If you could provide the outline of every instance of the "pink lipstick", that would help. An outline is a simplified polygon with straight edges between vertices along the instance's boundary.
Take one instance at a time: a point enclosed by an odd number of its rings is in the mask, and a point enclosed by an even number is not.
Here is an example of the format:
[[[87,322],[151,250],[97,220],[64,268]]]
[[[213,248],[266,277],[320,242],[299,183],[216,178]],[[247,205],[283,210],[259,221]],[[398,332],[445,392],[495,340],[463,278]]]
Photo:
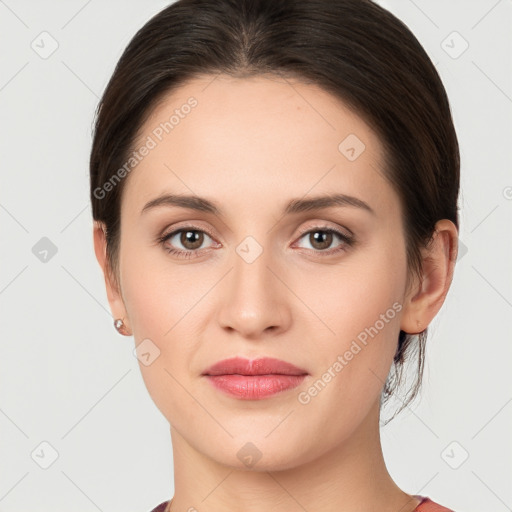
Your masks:
[[[235,357],[218,362],[203,372],[203,374],[215,388],[239,399],[248,400],[259,400],[296,387],[301,383],[308,374],[306,370],[297,367],[288,362],[266,357],[253,360]]]

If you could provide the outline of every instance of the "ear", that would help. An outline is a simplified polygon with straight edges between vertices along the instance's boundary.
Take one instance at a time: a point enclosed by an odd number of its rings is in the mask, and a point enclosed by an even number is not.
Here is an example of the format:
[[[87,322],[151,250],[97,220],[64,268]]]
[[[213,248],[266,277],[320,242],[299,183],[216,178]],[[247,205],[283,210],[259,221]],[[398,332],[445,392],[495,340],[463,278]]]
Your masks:
[[[428,248],[422,248],[423,264],[421,282],[416,278],[414,283],[404,301],[404,305],[400,328],[408,334],[418,334],[426,329],[443,304],[452,281],[458,248],[458,232],[454,223],[446,218],[437,222],[433,238]]]
[[[107,296],[111,311],[114,319],[122,319],[124,324],[127,335],[131,335],[131,329],[129,324],[128,317],[122,296],[119,285],[117,284],[107,258],[106,228],[103,222],[94,221],[93,234],[94,248],[97,260],[103,272],[105,283]]]

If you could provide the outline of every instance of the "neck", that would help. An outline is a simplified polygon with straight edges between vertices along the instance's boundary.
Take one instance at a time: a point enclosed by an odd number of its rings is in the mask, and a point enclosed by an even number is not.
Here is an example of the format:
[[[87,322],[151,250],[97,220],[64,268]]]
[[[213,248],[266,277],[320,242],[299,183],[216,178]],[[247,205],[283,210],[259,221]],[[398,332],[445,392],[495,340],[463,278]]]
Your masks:
[[[352,512],[362,510],[378,510],[382,512],[412,512],[420,501],[403,492],[393,481],[386,468],[381,446],[379,426],[379,405],[377,401],[367,417],[349,438],[309,462],[285,470],[273,471],[244,470],[221,464],[193,448],[183,436],[171,427],[174,464],[175,493],[170,510],[207,510],[211,512],[231,511],[258,512],[278,507],[285,512],[301,512],[308,510],[327,512]]]

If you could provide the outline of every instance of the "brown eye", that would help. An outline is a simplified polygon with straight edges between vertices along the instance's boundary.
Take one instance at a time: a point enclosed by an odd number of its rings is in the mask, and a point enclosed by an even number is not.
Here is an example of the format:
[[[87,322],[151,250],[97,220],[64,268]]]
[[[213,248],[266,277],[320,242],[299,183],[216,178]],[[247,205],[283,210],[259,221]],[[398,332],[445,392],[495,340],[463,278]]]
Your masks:
[[[354,240],[353,235],[344,234],[336,229],[328,228],[319,228],[312,229],[302,234],[301,239],[306,239],[314,252],[330,254],[347,249],[354,244]],[[332,244],[336,237],[340,242],[337,247],[331,248]]]
[[[332,232],[317,230],[309,233],[309,240],[311,244],[314,248],[319,250],[323,250],[327,249],[331,245],[333,238]]]
[[[192,227],[186,227],[172,232],[159,238],[159,242],[163,245],[166,251],[178,257],[183,257],[190,258],[196,255],[202,247],[205,241],[205,238],[212,240],[210,236],[207,233],[200,229]]]
[[[204,233],[200,231],[196,230],[182,230],[180,237],[180,242],[186,250],[195,250],[201,247],[204,239]]]

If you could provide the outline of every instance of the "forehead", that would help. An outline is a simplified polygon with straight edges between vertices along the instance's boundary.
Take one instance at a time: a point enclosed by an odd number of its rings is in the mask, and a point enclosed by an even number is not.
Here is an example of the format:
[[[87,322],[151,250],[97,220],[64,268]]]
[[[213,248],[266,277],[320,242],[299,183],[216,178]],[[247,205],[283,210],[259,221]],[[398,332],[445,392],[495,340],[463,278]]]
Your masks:
[[[214,195],[222,200],[229,192],[257,200],[261,193],[265,196],[282,194],[289,197],[304,196],[309,190],[320,193],[333,188],[348,194],[365,189],[366,201],[380,201],[375,187],[388,185],[383,176],[382,146],[378,137],[365,122],[339,99],[318,86],[274,76],[265,76],[237,79],[221,75],[208,75],[191,80],[162,98],[140,128],[134,150],[145,144],[152,146],[130,174],[124,194],[141,203],[151,199],[167,187],[178,193]]]

